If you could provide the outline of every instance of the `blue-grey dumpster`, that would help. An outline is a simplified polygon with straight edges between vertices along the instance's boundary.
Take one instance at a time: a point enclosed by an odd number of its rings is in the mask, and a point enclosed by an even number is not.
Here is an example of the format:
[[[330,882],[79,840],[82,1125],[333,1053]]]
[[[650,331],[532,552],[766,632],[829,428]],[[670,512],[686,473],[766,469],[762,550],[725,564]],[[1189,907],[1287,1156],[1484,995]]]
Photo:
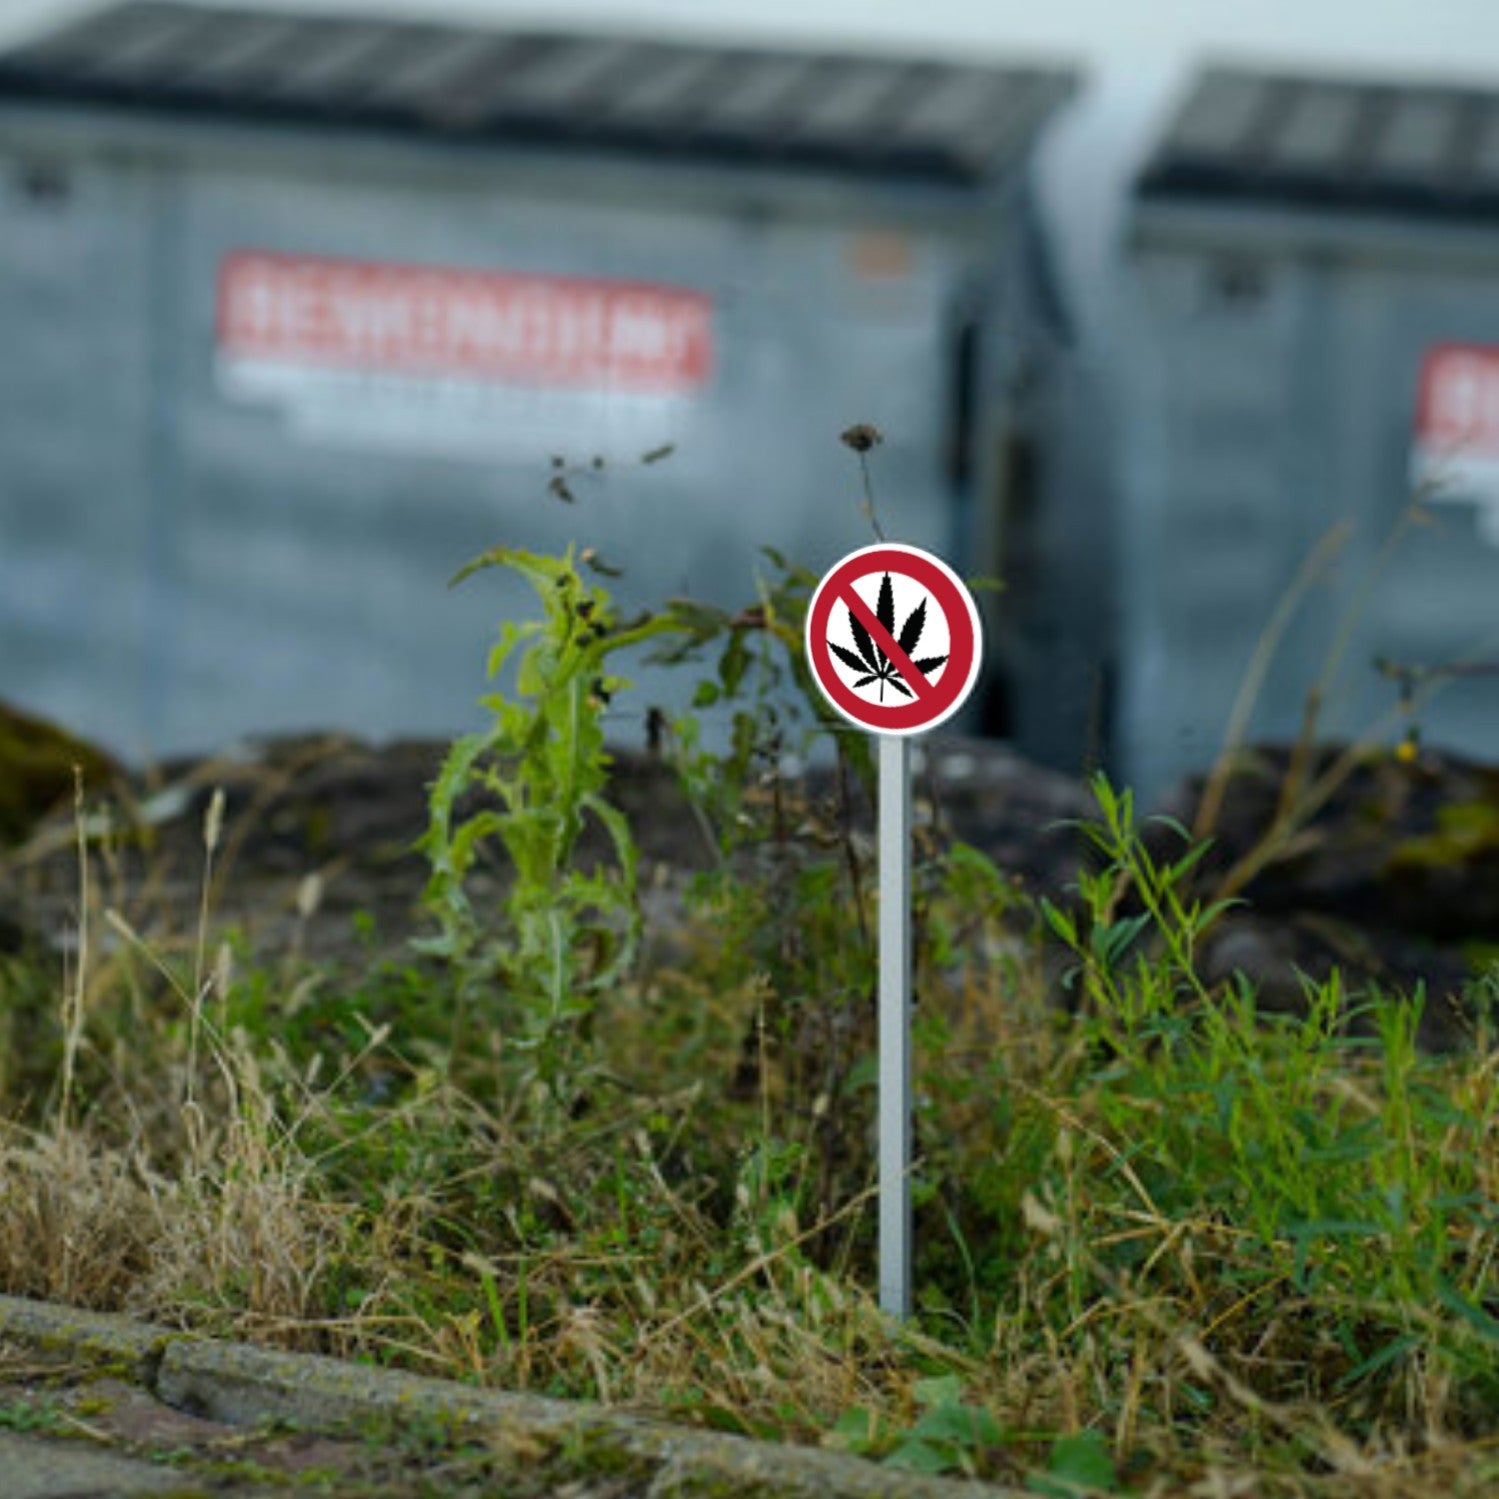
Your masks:
[[[1059,336],[1026,167],[1034,139],[1073,86],[1065,70],[807,54],[150,3],[111,8],[0,56],[0,331],[0,691],[134,756],[199,749],[245,734],[328,726],[378,735],[445,733],[471,723],[497,622],[536,614],[525,585],[491,574],[449,594],[445,582],[471,554],[500,543],[546,551],[587,544],[625,572],[617,587],[629,608],[681,594],[728,605],[753,603],[762,545],[817,570],[872,538],[859,514],[859,470],[837,434],[861,420],[886,432],[874,462],[880,518],[891,536],[941,551],[969,573],[1001,570],[1002,454],[1007,435],[1038,418],[1014,392],[1046,368]],[[685,687],[645,670],[631,711],[685,705]],[[571,504],[549,490],[562,458]],[[668,461],[635,461],[670,444]]]
[[[1148,790],[1214,758],[1242,690],[1252,737],[1288,741],[1301,733],[1310,691],[1317,690],[1318,731],[1327,738],[1395,740],[1404,728],[1396,677],[1375,670],[1381,658],[1420,686],[1417,720],[1426,739],[1491,756],[1499,744],[1499,678],[1485,669],[1499,654],[1499,96],[1471,88],[1295,76],[1223,67],[1202,74],[1139,180],[1131,235],[1134,329],[1130,340],[1122,578],[1122,737],[1126,769]]]

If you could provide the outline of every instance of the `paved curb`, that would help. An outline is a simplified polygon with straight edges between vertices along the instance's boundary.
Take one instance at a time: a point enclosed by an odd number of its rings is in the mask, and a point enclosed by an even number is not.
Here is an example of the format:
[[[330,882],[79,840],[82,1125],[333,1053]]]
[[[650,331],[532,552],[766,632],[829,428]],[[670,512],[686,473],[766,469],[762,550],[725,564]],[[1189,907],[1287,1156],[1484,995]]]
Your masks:
[[[181,1335],[118,1315],[78,1310],[18,1297],[0,1296],[0,1336],[43,1353],[66,1355],[117,1368],[135,1382],[153,1387],[167,1346]]]
[[[81,1311],[0,1295],[0,1338],[48,1352],[124,1368],[166,1404],[236,1425],[285,1418],[308,1428],[339,1429],[373,1420],[435,1422],[460,1435],[491,1440],[523,1462],[577,1454],[602,1465],[625,1464],[640,1471],[653,1499],[924,1499],[1018,1499],[1017,1491],[884,1469],[847,1455],[671,1426],[590,1405],[475,1388],[453,1382],[398,1373],[324,1357],[296,1355],[191,1336],[113,1315]]]

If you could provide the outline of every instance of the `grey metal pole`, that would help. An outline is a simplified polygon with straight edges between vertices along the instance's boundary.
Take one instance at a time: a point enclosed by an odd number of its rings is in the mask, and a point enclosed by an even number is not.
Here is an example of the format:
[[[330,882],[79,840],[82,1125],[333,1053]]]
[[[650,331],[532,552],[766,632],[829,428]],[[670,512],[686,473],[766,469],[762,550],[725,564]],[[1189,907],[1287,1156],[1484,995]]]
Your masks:
[[[901,1319],[909,1316],[911,1296],[911,1034],[910,743],[904,736],[880,735],[878,757],[879,980],[878,1027],[879,1292],[881,1309]]]

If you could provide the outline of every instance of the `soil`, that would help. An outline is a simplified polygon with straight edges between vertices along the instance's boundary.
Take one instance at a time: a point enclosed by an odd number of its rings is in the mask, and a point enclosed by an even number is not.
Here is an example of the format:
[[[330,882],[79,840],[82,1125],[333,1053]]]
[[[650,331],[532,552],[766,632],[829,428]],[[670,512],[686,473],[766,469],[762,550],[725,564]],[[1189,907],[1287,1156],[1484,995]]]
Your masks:
[[[337,734],[268,741],[237,754],[169,764],[148,775],[116,774],[88,804],[90,910],[114,909],[157,950],[194,947],[204,894],[215,925],[233,928],[258,960],[366,964],[374,957],[410,957],[410,938],[433,930],[419,902],[429,871],[416,843],[426,825],[426,795],[447,747],[439,742],[368,743]],[[1427,993],[1419,1039],[1432,1050],[1466,1044],[1499,936],[1499,769],[1429,752],[1413,763],[1377,753],[1356,759],[1315,815],[1241,891],[1243,902],[1217,924],[1198,954],[1210,981],[1242,972],[1254,980],[1266,1009],[1303,1008],[1306,980],[1341,970],[1353,994],[1372,986]],[[993,741],[932,738],[915,747],[913,796],[919,837],[958,838],[979,848],[1026,891],[1069,902],[1085,847],[1076,825],[1096,810],[1083,783],[1032,765]],[[684,882],[717,857],[671,766],[645,750],[617,747],[610,791],[638,842],[648,926],[669,934],[682,922]],[[69,796],[20,846],[0,855],[0,955],[30,942],[66,947],[76,942],[80,904],[78,828]],[[1290,749],[1259,748],[1231,776],[1200,872],[1203,895],[1266,837],[1293,762]],[[811,828],[848,827],[873,866],[873,811],[863,793],[816,770],[783,783],[785,838],[794,845]],[[505,870],[496,858],[476,870],[470,891],[479,907],[503,899]],[[1192,779],[1173,792],[1166,809],[1190,826],[1203,797],[1203,781]],[[223,833],[210,857],[203,831],[215,793],[223,792]],[[1150,835],[1161,857],[1180,855],[1179,835],[1158,824]],[[580,850],[583,860],[609,861],[608,841],[594,828]],[[1303,768],[1312,780],[1338,761],[1329,748]],[[120,940],[96,921],[91,942]]]
[[[447,747],[437,742],[399,742],[378,746],[341,736],[273,740],[242,754],[166,765],[151,776],[116,781],[109,795],[116,832],[90,841],[89,876],[95,905],[120,911],[139,934],[154,942],[193,941],[206,878],[215,920],[237,929],[261,959],[292,955],[337,962],[404,951],[409,937],[430,927],[419,903],[429,870],[415,843],[426,826],[426,795]],[[1002,747],[982,741],[947,740],[930,743],[916,756],[915,801],[917,824],[973,843],[1033,888],[1059,893],[1076,871],[1077,834],[1061,824],[1086,814],[1087,799],[1077,783],[1029,765]],[[716,859],[704,826],[668,765],[647,753],[617,748],[609,796],[626,816],[641,852],[641,884],[657,913],[670,913],[684,880]],[[54,943],[67,943],[80,905],[76,819],[60,811],[42,823],[8,860],[19,922]],[[788,790],[816,818],[837,821],[840,791],[826,772],[802,776]],[[855,786],[849,793],[848,815],[857,839],[867,842],[872,831],[871,808]],[[211,801],[223,791],[223,833],[210,860],[203,836]],[[476,874],[476,899],[501,898],[504,870],[495,862]],[[580,859],[608,861],[607,843],[597,829],[584,836]]]

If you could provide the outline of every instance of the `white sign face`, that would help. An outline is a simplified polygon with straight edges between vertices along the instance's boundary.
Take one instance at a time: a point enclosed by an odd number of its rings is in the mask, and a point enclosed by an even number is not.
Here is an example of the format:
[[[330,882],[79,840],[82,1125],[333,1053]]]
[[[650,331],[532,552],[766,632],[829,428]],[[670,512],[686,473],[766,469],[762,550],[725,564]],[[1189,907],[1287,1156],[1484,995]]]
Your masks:
[[[220,388],[228,398],[280,408],[299,435],[339,444],[470,456],[625,448],[638,452],[681,439],[712,373],[712,302],[698,292],[631,282],[446,269],[245,251],[226,258],[219,275],[216,372]]]
[[[1412,480],[1430,502],[1476,505],[1478,533],[1484,540],[1499,546],[1499,346],[1447,344],[1432,347],[1423,363],[1418,400],[1415,444],[1412,456]]]
[[[849,721],[872,732],[895,735],[919,733],[939,725],[959,710],[976,684],[983,654],[978,610],[968,589],[944,561],[916,547],[884,543],[858,550],[843,559],[820,581],[806,615],[806,649],[812,672],[828,702]]]

